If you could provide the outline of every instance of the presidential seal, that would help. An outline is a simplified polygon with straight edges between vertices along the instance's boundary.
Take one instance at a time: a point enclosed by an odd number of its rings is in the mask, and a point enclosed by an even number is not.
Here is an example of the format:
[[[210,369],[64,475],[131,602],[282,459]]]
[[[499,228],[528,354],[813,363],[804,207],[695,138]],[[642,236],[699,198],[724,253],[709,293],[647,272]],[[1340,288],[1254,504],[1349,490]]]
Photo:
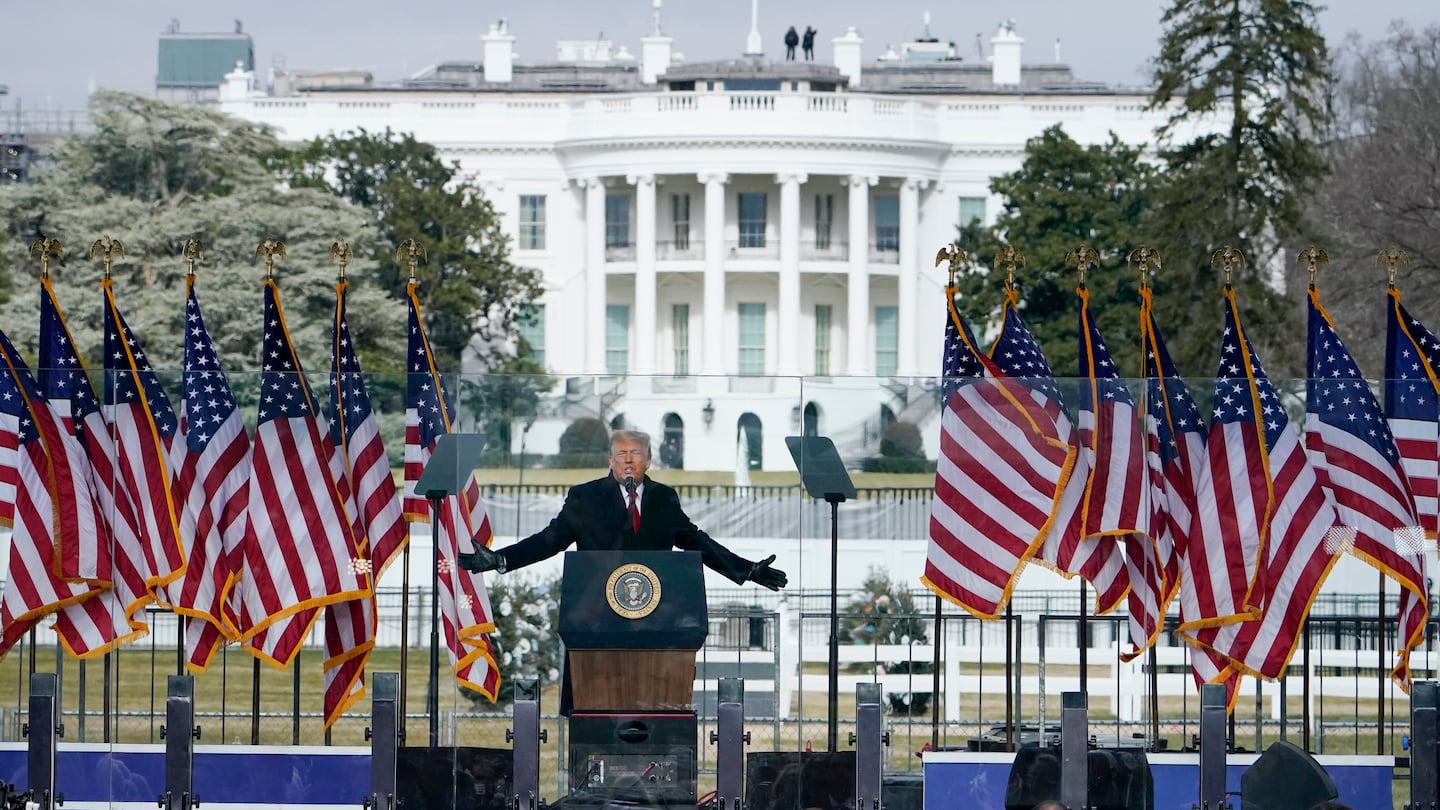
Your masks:
[[[627,564],[616,569],[609,577],[606,589],[607,602],[614,612],[625,618],[634,620],[648,616],[658,607],[662,590],[658,577],[652,569],[642,564]]]

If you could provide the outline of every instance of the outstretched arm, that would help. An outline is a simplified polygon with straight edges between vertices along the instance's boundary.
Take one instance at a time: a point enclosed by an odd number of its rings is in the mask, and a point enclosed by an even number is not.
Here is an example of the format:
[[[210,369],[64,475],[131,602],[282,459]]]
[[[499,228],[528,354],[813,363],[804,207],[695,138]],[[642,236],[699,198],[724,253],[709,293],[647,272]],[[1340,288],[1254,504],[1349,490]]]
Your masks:
[[[503,573],[520,568],[551,557],[559,553],[576,541],[579,535],[576,526],[584,522],[584,506],[575,495],[575,488],[572,487],[559,514],[543,530],[498,551],[478,546],[473,554],[460,554],[457,562],[461,567],[471,571],[497,570]]]
[[[696,526],[684,512],[673,490],[666,490],[665,510],[674,530],[673,545],[681,549],[699,551],[706,566],[720,573],[738,584],[751,580],[774,591],[786,586],[787,580],[785,573],[770,566],[775,558],[774,554],[759,562],[749,561],[731,551]]]

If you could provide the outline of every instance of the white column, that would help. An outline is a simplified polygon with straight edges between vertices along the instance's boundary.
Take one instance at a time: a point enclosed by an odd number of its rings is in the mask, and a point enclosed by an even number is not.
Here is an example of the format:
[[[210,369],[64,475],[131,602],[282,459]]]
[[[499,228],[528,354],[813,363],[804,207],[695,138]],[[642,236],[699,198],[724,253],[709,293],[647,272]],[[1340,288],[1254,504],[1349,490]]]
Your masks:
[[[703,343],[701,349],[701,369],[703,374],[724,374],[724,320],[726,287],[724,265],[724,220],[725,186],[728,181],[728,175],[720,173],[698,175],[705,188],[704,235],[705,243],[705,263],[703,293]]]
[[[926,181],[908,178],[901,185],[899,199],[898,343],[897,372],[902,377],[918,376],[918,337],[921,332],[918,317],[919,308],[918,295],[919,252],[918,248],[919,228],[919,191]]]
[[[873,371],[873,353],[869,338],[870,308],[868,262],[869,222],[869,188],[878,182],[878,178],[871,176],[851,176],[848,181],[849,187],[848,209],[849,225],[849,269],[847,281],[847,343],[846,374],[853,376],[870,376]]]
[[[635,338],[635,359],[631,371],[638,375],[650,375],[656,373],[656,212],[656,184],[654,175],[637,175],[627,178],[636,188],[636,263],[634,310]]]
[[[591,177],[582,181],[586,192],[585,217],[585,288],[586,292],[584,333],[585,337],[585,374],[605,374],[606,306],[607,302],[605,248],[605,188],[600,177]]]
[[[780,204],[780,268],[778,290],[778,359],[777,374],[784,376],[797,376],[801,374],[798,357],[799,353],[800,293],[801,288],[799,265],[800,241],[800,187],[808,178],[802,174],[777,175],[777,182],[781,185]]]

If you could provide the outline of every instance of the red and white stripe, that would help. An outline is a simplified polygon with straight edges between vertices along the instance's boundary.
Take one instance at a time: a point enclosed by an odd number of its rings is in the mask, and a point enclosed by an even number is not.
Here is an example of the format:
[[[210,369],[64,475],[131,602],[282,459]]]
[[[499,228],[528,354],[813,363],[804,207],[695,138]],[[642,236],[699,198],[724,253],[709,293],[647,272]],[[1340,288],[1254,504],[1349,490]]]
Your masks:
[[[1402,468],[1411,488],[1420,525],[1431,538],[1437,534],[1437,513],[1440,509],[1440,423],[1427,420],[1392,418],[1386,420],[1396,442],[1401,458]]]
[[[1268,465],[1274,484],[1274,507],[1266,538],[1266,560],[1254,594],[1264,607],[1261,618],[1224,626],[1218,631],[1212,645],[1246,673],[1269,679],[1280,677],[1293,654],[1312,603],[1344,543],[1333,530],[1337,528],[1334,503],[1324,491],[1295,433],[1287,427],[1269,451]]]
[[[175,494],[181,534],[187,549],[188,560],[184,577],[166,591],[175,611],[186,617],[186,668],[195,673],[205,673],[214,654],[224,642],[239,639],[238,621],[232,597],[240,573],[241,551],[246,531],[251,467],[250,445],[240,413],[233,409],[220,425],[182,424],[182,431],[203,430],[209,431],[203,451],[193,453],[185,440],[175,442]]]
[[[1098,411],[1083,409],[1079,412],[1078,433],[1081,454],[1087,457],[1090,472],[1087,477],[1082,512],[1082,535],[1087,538],[1103,535],[1149,532],[1149,520],[1145,474],[1143,429],[1133,405],[1100,399]]]
[[[940,442],[930,524],[930,540],[924,579],[936,590],[979,618],[996,618],[1009,597],[1012,581],[1023,563],[1038,551],[1060,492],[1060,483],[1074,462],[1075,450],[1059,434],[1058,413],[1045,407],[1027,386],[988,376],[959,387],[942,410]]]
[[[1086,453],[1080,452],[1061,496],[1056,515],[1044,538],[1036,559],[1062,574],[1081,576],[1095,588],[1095,613],[1102,614],[1116,609],[1125,598],[1130,587],[1124,556],[1115,536],[1105,535],[1089,538],[1082,537],[1084,499],[1090,468]]]
[[[263,420],[255,432],[248,509],[248,535],[242,551],[240,597],[241,640],[252,653],[278,666],[289,666],[316,616],[314,610],[327,604],[366,597],[365,583],[356,564],[352,528],[330,473],[326,438],[312,416]],[[273,626],[293,617],[283,628]]]

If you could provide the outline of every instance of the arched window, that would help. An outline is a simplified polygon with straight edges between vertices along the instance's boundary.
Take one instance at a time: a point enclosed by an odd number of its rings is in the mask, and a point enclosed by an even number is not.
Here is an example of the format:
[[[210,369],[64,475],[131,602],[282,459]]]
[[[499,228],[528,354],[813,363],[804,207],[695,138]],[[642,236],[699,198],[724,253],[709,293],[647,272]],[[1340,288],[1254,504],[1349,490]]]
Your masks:
[[[684,469],[684,423],[680,416],[672,412],[666,414],[663,418],[663,434],[658,453],[660,464],[663,468],[674,469]]]
[[[750,470],[757,470],[762,469],[763,459],[762,451],[763,439],[762,424],[760,418],[751,412],[746,412],[740,416],[737,422],[737,440],[744,449],[747,465]]]

